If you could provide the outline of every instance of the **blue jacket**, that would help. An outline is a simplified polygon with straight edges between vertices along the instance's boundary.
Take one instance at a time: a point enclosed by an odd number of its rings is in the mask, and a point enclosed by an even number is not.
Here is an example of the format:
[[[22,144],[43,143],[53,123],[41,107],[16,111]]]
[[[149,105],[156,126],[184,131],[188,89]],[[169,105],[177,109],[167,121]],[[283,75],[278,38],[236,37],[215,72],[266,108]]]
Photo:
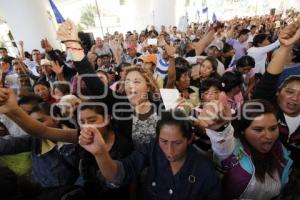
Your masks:
[[[212,162],[199,155],[195,148],[191,146],[187,149],[186,159],[182,167],[176,175],[173,176],[169,162],[160,148],[158,142],[154,141],[149,144],[145,144],[141,149],[134,152],[128,157],[121,161],[121,168],[124,173],[123,179],[123,183],[129,182],[139,175],[147,168],[147,172],[145,176],[145,180],[143,184],[143,199],[153,199],[168,200],[166,199],[180,200],[187,199],[192,200],[196,199],[199,200],[203,199],[207,200],[214,199],[221,199],[221,183],[216,173],[215,168]]]
[[[32,151],[32,173],[33,179],[43,187],[57,187],[62,186],[67,184],[71,184],[75,181],[78,176],[78,160],[79,162],[78,154],[76,151],[76,145],[72,144],[64,144],[61,148],[57,149],[56,147],[46,153],[42,155],[40,154],[41,144],[41,140],[28,135],[24,135],[16,137],[9,135],[8,136],[0,137],[0,153],[1,155],[21,153],[21,152]]]

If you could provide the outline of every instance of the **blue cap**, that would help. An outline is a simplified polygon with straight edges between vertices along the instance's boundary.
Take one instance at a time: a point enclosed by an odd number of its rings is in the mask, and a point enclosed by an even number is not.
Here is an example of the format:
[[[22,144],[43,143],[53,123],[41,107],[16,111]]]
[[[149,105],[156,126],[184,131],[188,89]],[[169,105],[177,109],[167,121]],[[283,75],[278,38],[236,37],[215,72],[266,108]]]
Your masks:
[[[300,63],[297,63],[297,64],[291,67],[284,69],[282,73],[279,78],[278,83],[278,88],[281,88],[286,81],[295,80],[293,79],[297,80],[300,80]]]

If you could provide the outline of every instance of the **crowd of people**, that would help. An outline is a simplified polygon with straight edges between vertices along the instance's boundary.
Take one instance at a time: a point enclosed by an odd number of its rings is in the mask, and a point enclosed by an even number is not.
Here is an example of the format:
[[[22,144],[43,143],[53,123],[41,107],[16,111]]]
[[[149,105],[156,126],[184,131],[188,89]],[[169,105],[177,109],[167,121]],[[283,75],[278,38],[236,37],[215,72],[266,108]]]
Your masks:
[[[24,51],[26,43],[19,42],[20,55],[15,58],[8,55],[7,49],[0,48],[1,67],[0,106],[0,199],[79,200],[108,199],[170,199],[179,200],[208,199],[252,199],[256,200],[277,199],[300,199],[300,13],[290,12],[285,18],[280,15],[240,18],[222,22],[190,23],[186,32],[179,31],[175,25],[167,29],[164,25],[157,31],[153,25],[140,32],[129,31],[125,34],[117,32],[96,38],[93,47],[88,47],[79,39],[75,24],[69,19],[60,25],[56,35],[67,51],[55,50],[46,38],[41,41],[42,52],[34,48],[31,53]],[[173,98],[170,105],[165,98],[169,94]]]

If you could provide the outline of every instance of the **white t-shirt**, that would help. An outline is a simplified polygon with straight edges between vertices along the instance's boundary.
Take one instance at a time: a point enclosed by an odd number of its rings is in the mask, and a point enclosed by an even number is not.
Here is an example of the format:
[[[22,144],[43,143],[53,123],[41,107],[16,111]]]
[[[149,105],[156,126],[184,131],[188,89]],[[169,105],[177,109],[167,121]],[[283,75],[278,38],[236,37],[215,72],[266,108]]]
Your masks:
[[[40,75],[37,71],[37,67],[40,65],[34,61],[28,60],[30,59],[26,59],[23,61],[26,66],[28,66],[28,68],[32,73],[32,74],[36,76],[40,76]]]
[[[256,37],[256,34],[253,34],[253,35],[250,33],[248,38],[247,43],[253,43],[253,39],[255,35]]]
[[[277,41],[269,45],[262,47],[252,47],[247,51],[249,56],[253,57],[255,61],[255,73],[259,73],[264,74],[265,72],[266,61],[267,57],[267,53],[271,51],[280,46],[280,43],[277,39]]]
[[[265,179],[263,183],[254,176],[256,175],[252,175],[252,177],[247,187],[243,193],[239,198],[240,199],[254,199],[259,200],[272,199],[280,194],[281,187],[282,187],[278,171],[275,171],[272,177],[267,173],[265,175]]]
[[[300,113],[299,115],[295,117],[291,117],[285,114],[284,115],[288,128],[289,128],[289,135],[295,132],[298,127],[299,125],[300,127]]]

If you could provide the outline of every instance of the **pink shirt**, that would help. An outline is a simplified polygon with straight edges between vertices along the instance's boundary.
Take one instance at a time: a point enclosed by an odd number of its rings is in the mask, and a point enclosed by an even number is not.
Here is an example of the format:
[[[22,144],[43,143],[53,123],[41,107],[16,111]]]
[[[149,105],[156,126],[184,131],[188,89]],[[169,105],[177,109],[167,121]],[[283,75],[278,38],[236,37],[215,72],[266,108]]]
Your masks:
[[[227,96],[225,92],[222,91],[219,96],[219,101],[223,103],[225,105],[230,107],[230,108],[235,110],[236,112],[238,108],[243,104],[244,100],[244,99],[241,92],[236,95],[235,95],[233,99],[231,99]]]

